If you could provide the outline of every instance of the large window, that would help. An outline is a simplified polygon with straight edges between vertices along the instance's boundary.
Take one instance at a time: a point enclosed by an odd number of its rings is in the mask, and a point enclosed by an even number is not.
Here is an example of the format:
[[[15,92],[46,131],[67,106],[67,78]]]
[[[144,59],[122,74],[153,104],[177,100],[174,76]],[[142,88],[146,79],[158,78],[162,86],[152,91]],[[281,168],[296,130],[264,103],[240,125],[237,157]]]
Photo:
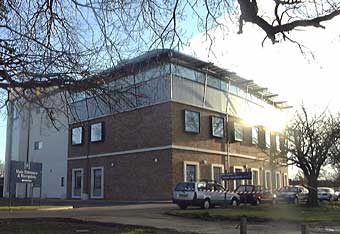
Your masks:
[[[91,197],[94,198],[103,198],[104,178],[104,177],[103,173],[104,169],[103,167],[93,167],[95,168],[91,168]]]
[[[275,180],[276,184],[276,189],[277,189],[281,188],[281,184],[280,181],[281,183],[280,176],[281,178],[280,173],[281,172],[276,172],[276,177],[275,178],[276,182]]]
[[[257,143],[258,145],[259,130],[259,128],[257,127],[252,127],[252,134],[251,132],[252,138],[252,144],[256,145]]]
[[[234,137],[235,141],[243,141],[243,130],[242,125],[238,122],[234,122]]]
[[[255,169],[252,169],[252,184],[255,185],[259,185],[259,170]]]
[[[199,178],[199,170],[198,172],[199,163],[193,162],[184,162],[184,173],[185,179],[184,177],[185,182],[190,182],[197,181]]]
[[[75,127],[77,128],[72,128],[71,133],[72,145],[77,145],[82,144],[83,138],[83,128],[81,127]]]
[[[212,135],[215,137],[223,138],[224,134],[224,118],[222,117],[212,116],[211,119]]]
[[[199,133],[200,129],[200,113],[198,112],[186,110],[184,110],[184,118],[185,130],[186,132],[195,133]]]
[[[91,124],[90,131],[91,129],[91,142],[98,142],[103,140],[103,123],[98,123],[94,124]]]
[[[234,189],[235,189],[239,186],[243,184],[243,180],[235,180],[234,183]],[[234,167],[234,172],[242,172],[243,171],[242,167]]]
[[[223,165],[214,165],[213,163],[212,168],[212,179],[217,182],[217,183],[222,184],[223,182],[221,178],[221,176],[223,173],[224,168]]]
[[[83,183],[83,169],[72,169],[72,197],[75,198],[81,198]]]
[[[277,151],[281,151],[280,142],[280,136],[278,135],[275,136],[276,144],[276,149]]]
[[[271,144],[271,134],[269,130],[265,130],[265,146],[266,148],[270,148]]]
[[[267,189],[271,189],[271,172],[270,171],[266,171],[265,174],[265,188]]]

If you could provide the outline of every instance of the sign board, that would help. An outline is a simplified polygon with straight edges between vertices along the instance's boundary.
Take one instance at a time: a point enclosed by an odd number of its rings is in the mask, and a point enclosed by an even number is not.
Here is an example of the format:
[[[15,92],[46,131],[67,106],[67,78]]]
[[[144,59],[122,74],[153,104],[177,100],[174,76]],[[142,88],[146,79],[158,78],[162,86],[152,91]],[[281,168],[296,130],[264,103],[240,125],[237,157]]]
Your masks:
[[[10,164],[11,180],[11,184],[20,183],[26,183],[33,184],[33,187],[41,187],[42,169],[42,163],[31,162],[17,161],[11,160]]]
[[[222,173],[221,178],[223,180],[251,180],[252,178],[252,172],[228,172],[223,174]]]

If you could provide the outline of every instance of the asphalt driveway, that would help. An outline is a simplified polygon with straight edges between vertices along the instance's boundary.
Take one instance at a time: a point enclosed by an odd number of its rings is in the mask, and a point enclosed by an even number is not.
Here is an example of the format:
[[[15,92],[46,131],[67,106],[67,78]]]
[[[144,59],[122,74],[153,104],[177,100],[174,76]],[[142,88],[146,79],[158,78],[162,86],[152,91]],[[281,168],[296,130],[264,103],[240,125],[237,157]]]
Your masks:
[[[216,222],[177,217],[166,215],[165,213],[174,209],[178,209],[177,207],[171,204],[136,204],[132,205],[120,205],[105,207],[86,207],[67,210],[32,211],[24,211],[0,212],[0,218],[21,218],[50,217],[73,218],[87,221],[91,221],[111,223],[117,223],[134,225],[149,226],[159,228],[163,228],[174,229],[180,231],[201,233],[222,234],[239,234],[240,230],[239,229],[238,222],[232,221],[218,221]],[[296,224],[270,223],[250,223],[248,226],[248,234],[301,234],[300,226]],[[319,228],[314,228],[312,233],[339,233],[340,229],[336,230],[338,227],[317,227]]]

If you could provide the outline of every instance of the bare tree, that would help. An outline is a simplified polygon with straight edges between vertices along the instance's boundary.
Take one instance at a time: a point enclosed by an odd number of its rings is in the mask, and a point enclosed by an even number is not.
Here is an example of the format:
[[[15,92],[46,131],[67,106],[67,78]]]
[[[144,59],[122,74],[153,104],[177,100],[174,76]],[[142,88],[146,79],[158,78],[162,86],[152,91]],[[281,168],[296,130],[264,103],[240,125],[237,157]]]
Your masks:
[[[227,0],[195,1],[184,0],[158,1],[145,0],[141,1],[93,0],[39,0],[35,1],[23,0],[0,0],[0,74],[1,102],[2,106],[6,106],[10,96],[19,97],[23,100],[43,105],[40,100],[53,90],[63,92],[75,92],[86,90],[95,96],[102,92],[106,79],[99,71],[115,66],[126,59],[136,56],[143,52],[158,48],[178,48],[186,44],[187,40],[194,34],[202,32],[206,34],[208,40],[212,40],[211,34],[216,27],[227,27],[222,19],[226,16],[239,19],[235,25],[242,33],[244,21],[258,25],[274,44],[281,39],[293,40],[287,36],[289,32],[300,27],[323,27],[321,23],[332,19],[340,13],[339,1],[333,0],[306,1],[292,0],[276,0],[259,2],[255,0]]]
[[[340,139],[340,121],[339,116],[334,116],[325,112],[324,112],[319,115],[310,115],[302,105],[301,111],[296,113],[295,117],[290,124],[286,131],[288,143],[287,146],[288,160],[302,170],[304,176],[307,181],[307,187],[309,191],[308,202],[309,206],[315,206],[318,204],[317,193],[317,182],[322,167],[333,162],[333,158],[339,158],[338,144]]]

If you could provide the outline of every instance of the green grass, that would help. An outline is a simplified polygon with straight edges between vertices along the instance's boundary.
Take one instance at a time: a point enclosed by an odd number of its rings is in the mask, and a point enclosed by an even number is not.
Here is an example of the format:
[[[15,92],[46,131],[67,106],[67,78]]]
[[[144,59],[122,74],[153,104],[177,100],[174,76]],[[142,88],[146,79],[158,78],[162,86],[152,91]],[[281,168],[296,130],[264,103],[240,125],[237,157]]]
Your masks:
[[[140,227],[128,225],[116,224],[99,223],[93,222],[88,222],[72,219],[50,218],[42,218],[38,219],[4,219],[0,220],[0,227],[1,225],[0,233],[13,234],[74,234],[78,233],[91,234],[155,234],[180,234],[179,232],[165,229],[160,229],[144,227]]]
[[[231,219],[238,220],[240,217],[245,216],[250,220],[259,221],[266,221],[270,220],[277,221],[310,222],[335,221],[340,221],[340,203],[330,203],[328,204],[322,204],[318,207],[313,208],[309,208],[305,206],[298,206],[287,204],[274,205],[270,204],[262,204],[258,206],[243,205],[239,207],[234,207],[220,208],[205,210],[198,209],[184,210],[177,210],[171,213],[174,215],[196,218],[212,220],[218,220]]]

